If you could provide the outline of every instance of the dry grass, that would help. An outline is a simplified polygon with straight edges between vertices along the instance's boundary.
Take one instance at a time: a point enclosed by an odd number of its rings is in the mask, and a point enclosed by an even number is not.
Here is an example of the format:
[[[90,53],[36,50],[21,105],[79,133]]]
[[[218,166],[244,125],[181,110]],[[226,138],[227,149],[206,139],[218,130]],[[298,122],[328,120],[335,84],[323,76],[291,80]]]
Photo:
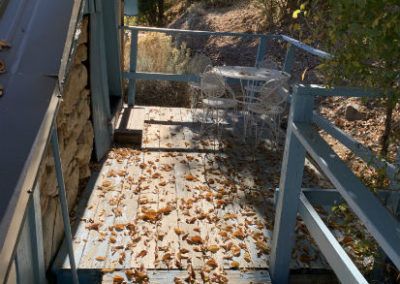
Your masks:
[[[148,33],[144,34],[139,34],[138,47],[137,72],[155,72],[175,74],[200,74],[211,61],[207,56],[200,54],[196,54],[191,58],[191,50],[187,48],[185,42],[178,46],[175,44],[174,37],[159,33]],[[136,104],[181,107],[186,107],[190,106],[190,97],[188,83],[161,81],[153,81],[137,80]],[[130,58],[130,40],[126,36],[124,63],[125,70],[129,70]]]

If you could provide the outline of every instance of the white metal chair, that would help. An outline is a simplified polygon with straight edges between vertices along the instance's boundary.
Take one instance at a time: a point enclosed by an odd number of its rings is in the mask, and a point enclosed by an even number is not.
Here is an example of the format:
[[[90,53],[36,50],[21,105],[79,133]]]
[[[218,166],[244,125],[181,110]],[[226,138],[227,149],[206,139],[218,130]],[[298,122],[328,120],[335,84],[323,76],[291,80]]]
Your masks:
[[[248,130],[249,122],[254,122],[254,117],[255,112],[250,110],[249,107],[259,107],[263,104],[260,100],[261,97],[267,99],[269,95],[273,93],[283,85],[286,79],[284,76],[277,78],[273,78],[261,85],[255,85],[253,81],[252,83],[247,85],[244,89],[244,95],[240,102],[243,106],[243,121],[244,139],[246,139]]]
[[[204,112],[202,122],[202,131],[206,130],[208,125],[212,125],[216,127],[218,138],[220,138],[220,125],[227,111],[230,110],[236,111],[237,103],[234,92],[225,82],[223,76],[219,74],[214,70],[211,70],[206,72],[201,75],[201,83],[200,81],[202,96],[201,100]],[[224,115],[220,115],[222,111]]]
[[[286,108],[286,105],[289,93],[287,89],[280,84],[279,87],[276,83],[272,84],[268,81],[259,91],[256,96],[251,96],[246,104],[246,107],[248,115],[248,122],[250,130],[254,131],[255,145],[258,145],[263,132],[268,128],[271,132],[272,137],[271,141],[276,148],[278,148],[281,131],[280,127],[281,121],[281,117]],[[271,85],[278,86],[275,88],[271,88]]]

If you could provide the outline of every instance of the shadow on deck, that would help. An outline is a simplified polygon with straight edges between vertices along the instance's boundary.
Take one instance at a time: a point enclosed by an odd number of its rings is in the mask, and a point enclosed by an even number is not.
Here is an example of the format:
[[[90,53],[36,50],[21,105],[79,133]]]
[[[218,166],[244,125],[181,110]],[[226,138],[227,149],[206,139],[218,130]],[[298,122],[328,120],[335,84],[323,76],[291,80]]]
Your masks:
[[[255,149],[243,143],[226,138],[220,145],[208,131],[206,136],[200,134],[198,123],[193,122],[192,112],[188,109],[174,108],[145,107],[145,120],[141,149],[117,146],[111,150],[98,175],[94,175],[90,184],[81,199],[77,212],[78,219],[74,225],[74,247],[81,283],[119,283],[132,281],[146,275],[150,278],[150,283],[183,283],[187,277],[204,281],[208,278],[211,283],[258,283],[270,283],[268,272],[268,257],[274,217],[273,213],[274,191],[279,181],[282,154],[264,149]],[[296,250],[293,254],[292,268],[298,271],[311,270],[315,272],[324,272],[324,283],[335,282],[334,278],[326,277],[328,266],[316,248],[311,243],[304,227],[298,226]],[[67,283],[71,274],[64,244],[54,265],[59,283]],[[147,274],[141,274],[146,269]]]

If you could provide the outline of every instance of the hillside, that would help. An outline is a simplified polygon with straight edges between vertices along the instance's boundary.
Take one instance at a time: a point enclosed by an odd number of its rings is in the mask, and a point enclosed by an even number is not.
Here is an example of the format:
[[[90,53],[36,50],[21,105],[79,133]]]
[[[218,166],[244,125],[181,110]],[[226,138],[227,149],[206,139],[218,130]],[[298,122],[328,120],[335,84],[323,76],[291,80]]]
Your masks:
[[[268,33],[287,34],[297,39],[298,33],[292,31],[291,26],[293,22],[290,10],[277,27],[266,28],[266,19],[252,0],[234,1],[234,4],[219,8],[209,7],[200,3],[193,4],[187,10],[183,2],[177,1],[166,13],[169,22],[167,26],[171,28],[199,30],[244,32],[251,33]],[[340,127],[377,153],[381,150],[380,139],[384,131],[385,107],[378,101],[365,103],[358,99],[331,98],[326,100],[321,100],[319,106],[321,112]],[[257,41],[251,40],[222,37],[213,37],[209,38],[185,38],[188,47],[197,52],[203,53],[210,57],[214,65],[253,65],[257,49]],[[316,83],[324,83],[323,76],[316,71],[315,67],[320,63],[318,59],[300,52],[297,56],[292,79],[293,82]],[[399,144],[399,137],[395,133],[400,133],[400,118],[399,105],[394,112],[392,133],[394,142],[390,145],[389,159],[394,162],[396,154],[396,149]],[[281,66],[284,59],[284,47],[282,43],[273,42],[268,48],[267,54]],[[366,179],[370,182],[370,175],[378,174],[370,170],[366,171],[367,165],[356,159],[351,162],[355,170],[366,175]],[[350,160],[350,152],[327,136],[327,138],[341,157]],[[346,110],[351,108],[360,113],[361,119],[346,119]],[[308,34],[306,30],[302,35]]]

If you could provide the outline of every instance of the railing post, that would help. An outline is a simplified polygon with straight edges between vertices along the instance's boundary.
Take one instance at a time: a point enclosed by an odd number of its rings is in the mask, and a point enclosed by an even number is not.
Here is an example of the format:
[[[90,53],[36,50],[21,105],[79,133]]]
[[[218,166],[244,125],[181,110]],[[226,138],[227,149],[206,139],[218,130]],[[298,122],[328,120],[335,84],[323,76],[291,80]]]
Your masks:
[[[137,63],[138,43],[138,31],[136,30],[131,30],[131,44],[130,65],[130,71],[134,76],[136,72]],[[129,81],[128,92],[128,105],[132,107],[135,103],[136,87],[136,79],[132,77]]]
[[[79,284],[79,280],[75,260],[73,249],[73,241],[71,228],[69,214],[67,198],[64,179],[59,148],[57,129],[54,121],[53,128],[51,134],[51,143],[53,155],[54,160],[59,194],[58,194],[61,206],[62,215],[65,235],[68,251],[73,281],[74,284]]]
[[[289,279],[289,268],[294,240],[294,231],[298,209],[305,160],[306,150],[293,132],[293,122],[311,122],[313,114],[314,97],[309,95],[301,95],[302,89],[296,86],[294,91],[290,113],[281,173],[280,190],[276,206],[275,219],[270,260],[270,273],[274,283],[287,283]]]
[[[295,48],[292,44],[288,43],[288,46],[285,58],[284,66],[283,67],[283,71],[287,72],[287,73],[291,74],[292,69],[295,57]]]
[[[262,62],[264,57],[266,53],[267,43],[267,37],[264,35],[263,35],[259,38],[260,40],[258,48],[256,57],[256,61],[255,66],[258,67],[259,67],[261,62]]]
[[[29,228],[30,232],[33,251],[32,252],[33,258],[33,262],[32,264],[36,278],[34,283],[46,283],[45,272],[44,249],[43,241],[42,222],[41,217],[42,219],[40,200],[40,188],[37,183],[33,193],[32,199],[28,206],[28,210]]]

